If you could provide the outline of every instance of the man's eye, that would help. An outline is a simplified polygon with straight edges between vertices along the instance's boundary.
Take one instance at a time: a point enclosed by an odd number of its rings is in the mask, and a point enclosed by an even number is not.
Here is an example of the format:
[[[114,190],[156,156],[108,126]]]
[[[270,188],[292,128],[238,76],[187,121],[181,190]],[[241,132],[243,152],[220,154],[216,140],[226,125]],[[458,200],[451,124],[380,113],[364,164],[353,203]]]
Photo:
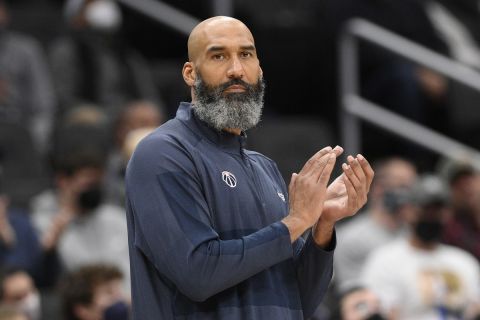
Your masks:
[[[248,58],[253,56],[254,55],[250,52],[242,52],[241,55],[242,58]]]
[[[222,54],[216,54],[212,56],[212,59],[215,60],[224,60],[225,58],[226,57]]]

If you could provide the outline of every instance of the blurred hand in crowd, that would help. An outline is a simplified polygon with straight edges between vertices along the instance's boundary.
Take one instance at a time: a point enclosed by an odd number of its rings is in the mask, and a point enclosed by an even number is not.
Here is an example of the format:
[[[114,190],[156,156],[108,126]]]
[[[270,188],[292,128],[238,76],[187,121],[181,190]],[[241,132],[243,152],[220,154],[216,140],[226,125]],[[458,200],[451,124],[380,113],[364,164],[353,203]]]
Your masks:
[[[393,320],[393,317],[388,317],[382,314],[380,310],[380,302],[377,296],[370,290],[366,288],[358,288],[347,293],[342,297],[340,302],[341,314],[341,320],[377,320],[388,319]]]
[[[16,238],[15,232],[12,227],[8,219],[8,198],[4,195],[0,195],[0,242],[5,246],[11,248],[15,243],[15,236]]]
[[[448,83],[446,78],[436,72],[429,69],[420,66],[417,70],[417,76],[421,86],[426,93],[433,99],[438,100],[444,97],[447,91]]]
[[[45,235],[42,240],[42,245],[45,250],[49,251],[55,247],[61,235],[70,222],[76,217],[81,214],[86,213],[96,208],[102,201],[100,184],[103,178],[103,170],[99,168],[94,168],[86,167],[78,170],[70,175],[61,175],[57,178],[59,202],[58,203],[58,211],[54,218],[51,228]]]

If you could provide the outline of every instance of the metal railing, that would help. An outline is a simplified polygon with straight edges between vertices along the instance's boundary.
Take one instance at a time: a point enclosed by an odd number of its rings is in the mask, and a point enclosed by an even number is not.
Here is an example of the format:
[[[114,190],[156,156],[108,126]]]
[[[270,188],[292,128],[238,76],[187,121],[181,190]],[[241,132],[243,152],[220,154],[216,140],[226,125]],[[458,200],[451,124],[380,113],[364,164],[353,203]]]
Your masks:
[[[480,92],[480,73],[462,64],[434,52],[363,19],[353,19],[347,23],[340,39],[340,99],[342,107],[341,124],[343,145],[351,154],[360,152],[361,140],[360,121],[365,121],[449,158],[471,162],[476,168],[480,169],[480,153],[476,150],[406,118],[389,111],[360,96],[358,70],[358,40],[364,40],[389,50],[396,54],[444,75]]]
[[[192,16],[187,13],[176,8],[164,2],[157,0],[117,0],[121,3],[151,18],[152,19],[169,27],[176,31],[188,36],[193,28],[201,21],[197,18]],[[233,0],[212,0],[211,5],[214,16],[221,15],[232,16],[233,12]]]

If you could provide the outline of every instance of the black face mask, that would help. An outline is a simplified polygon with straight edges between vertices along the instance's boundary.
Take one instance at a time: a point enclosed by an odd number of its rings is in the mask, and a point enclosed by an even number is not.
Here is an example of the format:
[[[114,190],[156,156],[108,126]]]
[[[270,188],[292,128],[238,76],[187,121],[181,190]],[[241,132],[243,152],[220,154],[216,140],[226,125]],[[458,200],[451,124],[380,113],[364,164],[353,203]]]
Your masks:
[[[418,221],[415,226],[414,231],[417,237],[421,240],[426,243],[432,243],[437,242],[440,240],[443,230],[443,224],[439,221]]]
[[[363,320],[385,320],[385,319],[381,314],[377,313],[373,314]]]
[[[103,199],[103,192],[100,186],[99,185],[95,185],[81,192],[78,197],[77,202],[78,200],[78,206],[83,210],[81,211],[87,212],[91,211],[98,207],[101,203]]]
[[[130,313],[129,306],[124,302],[122,300],[111,305],[105,310],[104,315],[104,320],[127,320],[131,317],[129,315]]]
[[[393,215],[397,214],[402,207],[409,202],[409,190],[406,188],[397,188],[391,189],[385,191],[383,195],[383,204],[387,212]]]

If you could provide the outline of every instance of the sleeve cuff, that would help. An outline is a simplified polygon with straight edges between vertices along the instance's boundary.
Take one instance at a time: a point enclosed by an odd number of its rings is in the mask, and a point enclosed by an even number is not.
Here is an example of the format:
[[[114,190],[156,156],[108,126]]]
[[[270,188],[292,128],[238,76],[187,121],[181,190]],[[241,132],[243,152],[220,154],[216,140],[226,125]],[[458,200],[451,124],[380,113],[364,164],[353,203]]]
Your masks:
[[[337,244],[336,233],[336,229],[334,228],[332,235],[332,237],[328,245],[324,248],[317,245],[313,239],[311,232],[310,233],[307,240],[307,245],[311,245],[316,249],[319,250],[326,252],[333,252],[335,249]]]

